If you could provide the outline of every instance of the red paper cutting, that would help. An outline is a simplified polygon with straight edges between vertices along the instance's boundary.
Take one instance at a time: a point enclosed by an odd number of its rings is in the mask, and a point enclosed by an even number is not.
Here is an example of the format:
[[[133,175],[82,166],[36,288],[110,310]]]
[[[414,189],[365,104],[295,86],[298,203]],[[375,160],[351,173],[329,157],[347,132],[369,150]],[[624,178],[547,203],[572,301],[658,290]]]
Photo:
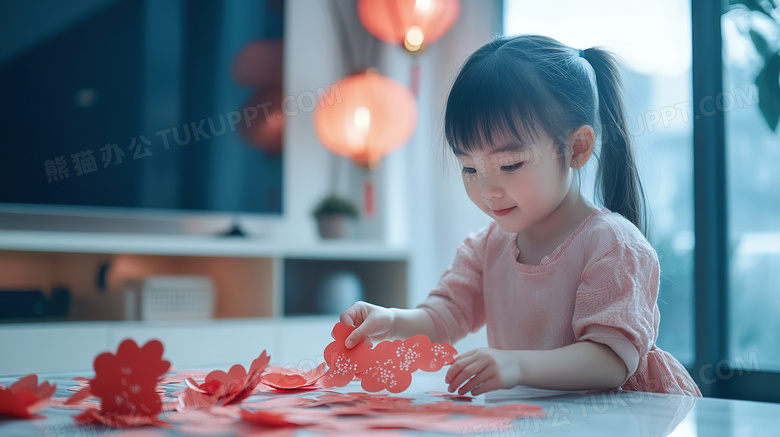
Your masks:
[[[371,362],[372,350],[365,339],[351,349],[347,349],[345,345],[345,341],[355,328],[339,322],[334,327],[332,332],[334,339],[326,348],[324,352],[325,361],[330,369],[321,380],[320,385],[325,388],[330,387],[341,387],[345,386],[358,374],[366,370],[368,366]]]
[[[166,426],[166,422],[160,420],[156,417],[162,410],[162,399],[156,389],[157,383],[170,367],[170,363],[162,359],[163,346],[158,340],[151,340],[140,348],[132,339],[126,339],[119,345],[116,355],[109,352],[98,355],[94,362],[95,377],[89,381],[89,393],[101,400],[100,409],[87,409],[81,414],[74,417],[77,423],[85,424],[100,423],[115,427],[151,425]],[[73,398],[80,399],[85,397],[83,390],[76,393]]]
[[[284,419],[286,415],[266,410],[259,410],[252,412],[245,410],[241,410],[241,419],[253,423],[253,424],[271,427],[282,427],[299,426],[295,423]]]
[[[0,387],[0,416],[8,416],[28,419],[47,405],[56,390],[56,384],[50,384],[46,381],[38,385],[38,379],[36,374],[30,374],[18,380],[8,387]]]
[[[450,401],[442,401],[431,404],[417,404],[410,398],[364,392],[354,393],[330,392],[301,405],[285,402],[260,411],[241,411],[241,419],[256,426],[257,436],[275,430],[294,430],[303,429],[308,432],[332,435],[374,435],[376,429],[404,429],[452,433],[459,433],[466,429],[480,429],[488,422],[501,429],[510,429],[514,418],[531,417],[545,417],[540,407],[522,404],[501,405],[493,407],[468,404],[456,404]],[[330,406],[326,409],[312,408],[316,406]],[[467,416],[453,419],[453,414]],[[237,435],[248,435],[236,429]],[[292,398],[273,398],[287,400]]]
[[[418,370],[432,372],[452,363],[457,352],[451,345],[444,343],[432,343],[426,335],[415,335],[405,340],[385,341],[378,343],[372,350],[365,339],[357,346],[352,349],[347,349],[344,344],[345,340],[355,328],[342,323],[337,323],[333,330],[334,341],[325,348],[325,358],[330,369],[321,382],[322,387],[340,387],[346,385],[355,377],[360,378],[363,389],[372,393],[385,389],[393,393],[399,393],[407,389],[411,383],[411,374]]]
[[[75,405],[80,404],[85,401],[92,396],[89,385],[81,388],[73,395],[64,402],[65,405]]]
[[[207,375],[203,384],[199,384],[192,378],[184,379],[188,388],[178,397],[181,408],[200,408],[221,405],[225,406],[239,403],[250,395],[255,387],[261,382],[261,378],[270,360],[270,358],[264,350],[259,357],[252,362],[248,372],[239,364],[232,366],[227,373],[220,370],[212,371]]]
[[[264,384],[277,389],[298,389],[312,387],[326,374],[327,367],[327,363],[321,363],[319,366],[306,372],[302,372],[296,369],[285,369],[283,368],[276,372],[264,373],[261,379]]]
[[[374,359],[372,365],[364,372],[359,375],[361,379],[361,385],[364,390],[371,392],[376,392],[385,389],[393,393],[399,393],[407,389],[411,383],[412,379],[411,373],[414,366],[414,361],[407,359],[399,350],[398,346],[392,342],[383,341],[376,345],[374,349]]]
[[[94,408],[90,408],[78,415],[73,417],[76,423],[84,425],[91,425],[99,423],[114,428],[122,428],[146,426],[153,426],[170,427],[169,423],[161,420],[154,416],[138,415],[122,415],[114,413],[106,413]]]

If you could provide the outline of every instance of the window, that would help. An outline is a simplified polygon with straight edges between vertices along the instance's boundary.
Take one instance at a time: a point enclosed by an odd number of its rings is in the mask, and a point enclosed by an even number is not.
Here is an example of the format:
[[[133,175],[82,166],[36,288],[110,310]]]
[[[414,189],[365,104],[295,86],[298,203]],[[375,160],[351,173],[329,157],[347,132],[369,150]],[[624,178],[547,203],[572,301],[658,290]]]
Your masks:
[[[722,21],[724,80],[723,93],[712,102],[713,109],[724,111],[727,183],[729,280],[728,303],[728,355],[738,367],[759,366],[761,370],[780,371],[780,260],[780,171],[780,129],[777,125],[780,101],[778,82],[780,72],[780,9],[767,2],[757,2],[752,10],[743,4],[737,4],[724,13]]]

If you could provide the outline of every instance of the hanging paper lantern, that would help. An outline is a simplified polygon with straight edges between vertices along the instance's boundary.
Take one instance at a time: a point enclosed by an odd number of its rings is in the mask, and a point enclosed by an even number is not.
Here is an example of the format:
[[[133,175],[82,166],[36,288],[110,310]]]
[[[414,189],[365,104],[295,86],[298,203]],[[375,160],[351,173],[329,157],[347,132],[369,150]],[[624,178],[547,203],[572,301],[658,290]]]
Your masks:
[[[244,46],[236,56],[233,63],[233,73],[234,79],[239,85],[254,87],[256,92],[246,101],[241,109],[244,118],[238,126],[242,137],[244,141],[256,148],[270,155],[278,155],[282,153],[285,115],[282,109],[282,68],[283,44],[281,38],[271,40],[257,40],[251,41]]]
[[[282,106],[282,86],[280,84],[259,89],[242,107],[242,111],[246,114],[254,114],[254,117],[242,121],[238,126],[240,134],[246,142],[270,155],[278,155],[282,153],[285,116]]]
[[[457,19],[460,8],[459,0],[358,0],[358,13],[363,26],[376,37],[388,43],[402,45],[410,52],[417,52],[427,45],[439,39],[450,29]]]
[[[234,59],[232,72],[235,82],[242,86],[263,87],[274,84],[281,84],[283,76],[283,43],[281,39],[272,39],[270,40],[253,40],[244,45]]]
[[[412,135],[416,125],[417,109],[414,97],[408,89],[399,83],[378,73],[372,69],[349,76],[336,83],[332,89],[336,91],[320,98],[314,114],[314,124],[316,133],[322,143],[332,152],[349,158],[369,168],[374,168],[382,156],[402,146]]]

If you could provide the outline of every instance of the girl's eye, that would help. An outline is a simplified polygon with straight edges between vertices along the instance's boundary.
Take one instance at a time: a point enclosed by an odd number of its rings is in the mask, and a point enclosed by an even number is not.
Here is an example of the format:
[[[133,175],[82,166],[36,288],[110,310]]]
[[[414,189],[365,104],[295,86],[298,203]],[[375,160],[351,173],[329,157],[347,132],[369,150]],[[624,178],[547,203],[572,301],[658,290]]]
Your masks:
[[[476,169],[469,167],[463,167],[462,172],[465,174],[474,174],[476,173]]]
[[[501,166],[501,170],[507,172],[512,172],[522,167],[526,163],[524,162],[518,162],[520,163],[510,164],[512,165]]]

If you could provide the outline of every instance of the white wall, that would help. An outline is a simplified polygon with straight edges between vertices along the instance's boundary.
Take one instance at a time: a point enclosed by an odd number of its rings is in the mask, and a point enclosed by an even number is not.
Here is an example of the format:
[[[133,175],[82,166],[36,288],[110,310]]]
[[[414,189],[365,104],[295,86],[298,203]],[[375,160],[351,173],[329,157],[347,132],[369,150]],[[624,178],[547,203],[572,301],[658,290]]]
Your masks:
[[[418,62],[421,70],[418,100],[419,119],[415,134],[406,146],[384,158],[376,175],[377,215],[364,231],[365,238],[381,240],[389,245],[408,248],[411,254],[409,277],[410,294],[408,303],[411,307],[423,300],[452,260],[458,245],[468,234],[488,224],[490,219],[467,199],[457,167],[444,165],[451,156],[443,152],[443,111],[448,90],[459,68],[471,52],[501,32],[501,0],[462,0],[460,17],[454,27],[441,39],[415,58],[397,47],[385,47],[379,67],[379,72],[409,86],[412,62]],[[288,0],[285,26],[285,96],[296,96],[328,87],[345,75],[335,27],[327,1]],[[310,212],[316,202],[329,190],[332,156],[319,142],[313,130],[313,112],[303,112],[288,118],[285,134],[284,203],[285,224],[283,232],[286,238],[304,242],[316,241],[316,233]],[[344,179],[350,181],[352,189],[360,190],[361,172],[338,157],[339,168],[349,173]]]

